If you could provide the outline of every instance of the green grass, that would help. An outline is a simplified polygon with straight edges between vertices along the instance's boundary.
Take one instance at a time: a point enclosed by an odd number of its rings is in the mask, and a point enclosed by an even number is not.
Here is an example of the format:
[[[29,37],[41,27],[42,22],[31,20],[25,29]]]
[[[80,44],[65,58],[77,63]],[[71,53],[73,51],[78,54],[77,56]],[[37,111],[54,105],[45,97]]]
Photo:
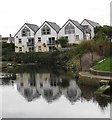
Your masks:
[[[14,64],[14,62],[4,61],[0,61],[0,65],[5,66],[9,63]]]
[[[112,73],[112,57],[108,58],[104,58],[106,59],[102,62],[100,63],[97,63],[94,67],[93,65],[93,69],[101,71],[111,71]]]

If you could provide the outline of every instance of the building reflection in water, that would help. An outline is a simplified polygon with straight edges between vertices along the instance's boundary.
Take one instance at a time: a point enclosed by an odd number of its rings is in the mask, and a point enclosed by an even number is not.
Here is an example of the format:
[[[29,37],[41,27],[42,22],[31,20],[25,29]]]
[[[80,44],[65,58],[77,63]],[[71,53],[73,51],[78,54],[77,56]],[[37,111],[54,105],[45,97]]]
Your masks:
[[[36,84],[35,75],[31,74],[23,73],[25,74],[18,74],[17,77],[17,89],[24,97],[25,99],[26,97],[27,101],[31,101],[40,97],[40,94],[36,86]]]
[[[76,102],[81,96],[81,91],[77,84],[76,85],[76,81],[74,80],[67,79],[63,79],[54,75],[54,74],[47,73],[43,73],[31,74],[25,73],[23,74],[17,74],[17,90],[22,94],[24,98],[26,98],[27,101],[31,101],[35,99],[37,99],[41,96],[49,103],[55,101],[53,100],[57,100],[62,96],[60,95],[64,95],[67,99],[68,100],[72,103]]]

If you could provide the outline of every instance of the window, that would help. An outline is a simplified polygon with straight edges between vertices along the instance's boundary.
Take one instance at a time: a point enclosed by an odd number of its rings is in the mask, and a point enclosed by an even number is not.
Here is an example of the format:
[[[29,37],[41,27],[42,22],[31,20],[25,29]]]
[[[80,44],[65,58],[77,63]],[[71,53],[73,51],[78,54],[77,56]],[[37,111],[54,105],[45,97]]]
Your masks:
[[[41,31],[42,35],[47,35],[51,33],[50,30],[50,29],[46,24],[42,29]]]
[[[19,52],[22,52],[22,47],[19,47]]]
[[[32,47],[32,51],[34,51],[34,47]]]
[[[26,27],[22,30],[21,35],[22,33],[22,37],[29,36],[30,36],[30,30]]]
[[[34,43],[34,39],[33,38],[29,38],[28,41],[30,43]]]
[[[44,87],[43,86],[42,82],[41,84],[40,82],[40,88]]]
[[[63,37],[68,40],[68,36]]]
[[[22,31],[22,37],[26,36],[26,35],[25,31]]]
[[[52,39],[50,38],[49,38],[49,42],[50,44]]]
[[[30,36],[30,31],[27,31],[27,36]]]
[[[53,42],[55,39],[55,37],[52,37]]]
[[[49,37],[49,42],[50,44],[54,44],[55,42],[55,37],[51,37],[50,39]]]
[[[38,46],[38,51],[41,52],[41,46]]]
[[[47,34],[50,34],[50,29],[47,29]]]
[[[34,51],[34,47],[29,47],[29,52],[33,52]]]
[[[79,40],[79,35],[76,35],[76,40]]]
[[[69,24],[66,25],[65,30],[65,34],[74,34],[75,33],[75,29],[73,25],[69,23]]]
[[[53,46],[49,46],[49,52],[53,52],[55,47]]]
[[[19,38],[18,43],[22,43],[21,38],[20,40]]]
[[[31,52],[31,48],[29,48],[29,52]]]
[[[18,36],[15,37],[18,38]]]
[[[38,42],[41,42],[41,37],[38,37]]]

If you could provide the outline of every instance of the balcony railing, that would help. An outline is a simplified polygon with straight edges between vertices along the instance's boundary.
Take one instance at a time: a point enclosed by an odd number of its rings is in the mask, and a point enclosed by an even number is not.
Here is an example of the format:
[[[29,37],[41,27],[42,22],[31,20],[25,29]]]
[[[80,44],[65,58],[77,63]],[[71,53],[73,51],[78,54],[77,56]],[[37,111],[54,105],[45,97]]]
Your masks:
[[[27,46],[34,46],[34,42],[27,42]]]
[[[51,42],[47,41],[47,45],[55,45],[57,43],[55,42]]]

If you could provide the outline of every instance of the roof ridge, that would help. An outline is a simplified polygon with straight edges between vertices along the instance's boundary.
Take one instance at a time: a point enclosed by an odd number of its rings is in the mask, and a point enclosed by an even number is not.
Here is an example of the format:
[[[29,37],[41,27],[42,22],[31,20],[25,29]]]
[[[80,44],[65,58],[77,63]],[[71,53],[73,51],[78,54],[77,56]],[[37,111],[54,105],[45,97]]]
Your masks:
[[[93,22],[99,24],[99,23],[88,19],[84,19],[91,22]]]
[[[45,22],[50,23],[56,24],[56,25],[60,27],[56,22],[45,21]]]
[[[27,24],[39,26],[36,24],[28,23],[24,23]]]
[[[54,22],[44,21],[48,24],[57,32],[59,31],[60,27],[57,23]]]
[[[46,21],[44,22],[55,23],[56,25],[56,22]]]
[[[77,22],[80,23],[77,21],[72,19],[68,19],[71,21]]]

